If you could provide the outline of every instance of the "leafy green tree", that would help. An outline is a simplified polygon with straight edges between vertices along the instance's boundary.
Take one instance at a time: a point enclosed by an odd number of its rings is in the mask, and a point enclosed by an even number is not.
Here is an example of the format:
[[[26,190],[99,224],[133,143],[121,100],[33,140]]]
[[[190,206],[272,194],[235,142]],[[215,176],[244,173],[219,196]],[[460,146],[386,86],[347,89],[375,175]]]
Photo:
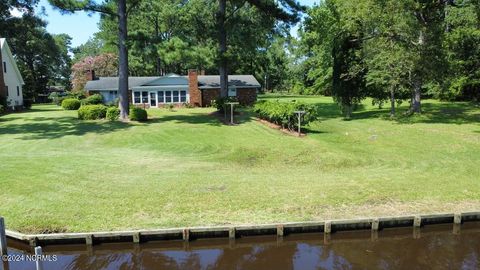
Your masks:
[[[244,7],[247,3],[252,7],[257,8],[265,17],[274,19],[289,23],[293,23],[299,21],[299,13],[305,9],[300,4],[293,0],[282,0],[276,1],[272,0],[262,1],[254,0],[236,1],[218,0],[218,7],[216,15],[216,25],[218,33],[218,60],[220,79],[220,93],[222,97],[226,97],[228,93],[228,65],[229,59],[227,50],[228,46],[227,45],[229,25],[233,24],[236,20],[233,20],[235,13]]]
[[[74,0],[48,0],[51,4],[66,13],[72,13],[76,11],[80,11],[97,12],[101,13],[105,16],[111,16],[117,20],[118,26],[118,44],[119,66],[119,100],[120,115],[121,119],[125,120],[128,118],[129,110],[128,87],[128,61],[127,38],[128,37],[127,30],[127,18],[129,11],[138,5],[141,0],[134,0],[128,1],[128,10],[127,7],[127,0],[121,0],[107,1],[100,4],[93,0],[78,1]]]
[[[447,81],[446,85],[438,95],[440,98],[452,100],[480,100],[480,1],[476,0],[472,1],[465,0],[460,2],[454,7],[448,7],[446,21],[447,25],[446,34],[444,45],[449,63],[449,69],[447,75]]]
[[[72,49],[73,54],[74,54],[72,62],[76,63],[87,57],[92,57],[105,53],[109,52],[105,48],[105,42],[99,38],[95,35],[95,36],[89,39],[88,41],[81,45]],[[115,54],[116,50],[115,50],[111,51],[110,52]]]
[[[51,35],[45,30],[46,23],[34,15],[34,13],[25,13],[22,17],[16,18],[10,18],[5,28],[0,28],[0,35],[7,38],[25,82],[24,91],[25,98],[35,98],[40,94],[45,94],[48,84],[57,83],[65,83],[68,77],[70,61],[68,54],[70,38],[66,35]]]

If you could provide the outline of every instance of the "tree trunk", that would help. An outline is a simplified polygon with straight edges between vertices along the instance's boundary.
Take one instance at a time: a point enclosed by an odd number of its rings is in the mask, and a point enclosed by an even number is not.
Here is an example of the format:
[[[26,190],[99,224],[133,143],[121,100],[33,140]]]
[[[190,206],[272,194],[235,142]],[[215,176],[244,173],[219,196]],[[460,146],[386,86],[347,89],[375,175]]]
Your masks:
[[[350,104],[344,104],[343,107],[344,105],[344,110],[345,118],[346,120],[350,120],[351,118],[353,108],[351,107],[354,107]]]
[[[120,118],[124,120],[128,119],[129,110],[128,87],[128,53],[126,45],[127,37],[127,23],[126,4],[126,0],[118,0],[118,23],[119,53],[119,98]]]
[[[228,97],[228,71],[226,55],[227,47],[227,36],[225,24],[226,8],[226,0],[219,0],[219,9],[217,13],[217,21],[219,33],[219,63],[220,85],[220,93],[221,97]]]
[[[422,84],[420,78],[416,78],[414,82],[414,90],[412,94],[412,104],[411,112],[414,113],[421,113],[421,90]]]
[[[391,105],[390,116],[392,119],[395,115],[395,91],[393,87],[390,90],[390,99]]]

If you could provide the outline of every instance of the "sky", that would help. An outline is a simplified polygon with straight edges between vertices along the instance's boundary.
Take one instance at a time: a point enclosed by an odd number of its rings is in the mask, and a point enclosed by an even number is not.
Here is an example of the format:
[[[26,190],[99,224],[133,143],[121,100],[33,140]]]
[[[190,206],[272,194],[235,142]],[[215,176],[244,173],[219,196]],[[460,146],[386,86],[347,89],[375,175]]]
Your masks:
[[[84,43],[98,31],[98,23],[101,17],[97,14],[88,14],[84,12],[78,12],[71,14],[62,15],[58,10],[54,10],[47,0],[41,0],[37,8],[37,13],[41,13],[43,8],[45,13],[40,16],[48,22],[47,29],[48,33],[57,34],[65,33],[72,37],[72,47],[76,47]],[[299,0],[300,3],[304,5],[311,6],[320,0]],[[298,28],[294,27],[291,33],[295,35]]]

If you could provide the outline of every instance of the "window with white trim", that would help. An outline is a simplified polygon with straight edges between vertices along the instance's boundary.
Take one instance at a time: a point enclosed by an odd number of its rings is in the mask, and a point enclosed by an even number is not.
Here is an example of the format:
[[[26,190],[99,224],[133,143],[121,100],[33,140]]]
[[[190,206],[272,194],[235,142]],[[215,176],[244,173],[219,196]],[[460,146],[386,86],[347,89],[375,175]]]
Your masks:
[[[142,91],[142,102],[140,103],[146,103],[150,102],[148,100],[148,92],[146,91]]]
[[[158,91],[157,96],[158,94],[158,103],[163,103],[165,102],[164,91]]]
[[[7,72],[6,62],[3,62],[3,67],[4,73],[8,73]]]
[[[17,86],[17,96],[20,96],[20,88],[21,87]]]
[[[133,103],[141,103],[140,100],[141,102],[140,96],[140,92],[134,92],[134,96]]]
[[[179,91],[173,91],[173,103],[178,103],[179,101]]]
[[[186,91],[180,91],[180,102],[186,102]]]
[[[165,91],[165,103],[170,103],[172,102],[172,98],[171,94],[172,96],[172,91]]]

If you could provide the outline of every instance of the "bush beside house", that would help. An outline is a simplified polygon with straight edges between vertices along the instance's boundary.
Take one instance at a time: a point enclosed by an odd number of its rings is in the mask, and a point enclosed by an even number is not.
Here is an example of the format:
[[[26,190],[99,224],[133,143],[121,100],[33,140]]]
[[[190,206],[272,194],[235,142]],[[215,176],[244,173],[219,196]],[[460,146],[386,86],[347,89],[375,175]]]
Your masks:
[[[130,109],[130,114],[129,116],[130,120],[139,121],[146,121],[148,117],[147,114],[146,110],[136,107],[134,107]]]
[[[86,98],[82,100],[82,105],[90,105],[103,104],[103,99],[102,95],[98,94],[94,94],[94,95],[89,96]]]
[[[107,110],[107,106],[97,104],[97,105],[82,105],[78,111],[78,118],[82,120],[91,120],[102,119],[106,117]]]
[[[81,104],[79,100],[71,98],[67,98],[62,101],[61,106],[66,110],[78,110],[80,108]]]
[[[115,121],[119,119],[120,113],[120,112],[119,108],[115,107],[110,107],[107,109],[106,116],[107,120],[111,121]]]

